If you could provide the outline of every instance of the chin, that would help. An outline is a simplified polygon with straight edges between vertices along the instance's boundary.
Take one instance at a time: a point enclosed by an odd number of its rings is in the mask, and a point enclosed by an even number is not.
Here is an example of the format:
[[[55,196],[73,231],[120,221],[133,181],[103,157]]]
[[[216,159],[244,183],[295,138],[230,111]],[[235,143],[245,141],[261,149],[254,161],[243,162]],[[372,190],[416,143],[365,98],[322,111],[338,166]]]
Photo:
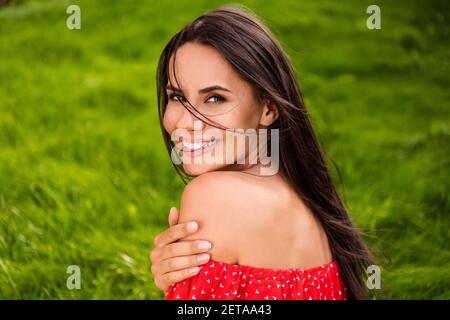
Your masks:
[[[184,164],[183,167],[183,171],[189,176],[193,177],[198,176],[205,173],[219,170],[222,166],[215,165],[199,164]]]

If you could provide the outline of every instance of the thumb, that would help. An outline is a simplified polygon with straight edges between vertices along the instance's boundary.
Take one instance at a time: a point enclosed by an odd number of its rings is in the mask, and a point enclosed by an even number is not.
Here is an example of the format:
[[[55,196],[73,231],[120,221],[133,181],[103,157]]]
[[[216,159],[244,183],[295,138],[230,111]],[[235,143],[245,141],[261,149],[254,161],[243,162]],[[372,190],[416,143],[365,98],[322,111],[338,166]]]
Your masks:
[[[174,225],[178,223],[179,215],[179,211],[174,207],[173,206],[170,210],[168,218],[168,221],[170,226]]]

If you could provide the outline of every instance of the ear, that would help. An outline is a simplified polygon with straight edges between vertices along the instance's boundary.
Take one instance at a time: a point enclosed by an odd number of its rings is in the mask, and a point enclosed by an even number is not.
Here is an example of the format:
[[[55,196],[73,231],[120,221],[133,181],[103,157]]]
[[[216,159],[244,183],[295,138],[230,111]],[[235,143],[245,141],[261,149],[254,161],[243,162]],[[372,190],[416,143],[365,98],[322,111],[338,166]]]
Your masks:
[[[279,113],[278,106],[268,99],[264,99],[263,107],[263,111],[261,115],[259,123],[261,126],[268,127],[279,118]]]

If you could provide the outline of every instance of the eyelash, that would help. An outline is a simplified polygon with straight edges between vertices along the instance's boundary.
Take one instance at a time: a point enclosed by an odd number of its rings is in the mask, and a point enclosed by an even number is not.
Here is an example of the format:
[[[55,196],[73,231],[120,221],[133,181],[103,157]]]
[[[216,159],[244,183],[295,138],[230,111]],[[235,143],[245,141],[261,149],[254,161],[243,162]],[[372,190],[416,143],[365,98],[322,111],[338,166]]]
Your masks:
[[[217,98],[219,99],[215,102],[211,102],[215,104],[223,102],[226,100],[225,98],[221,96],[216,94],[209,97],[208,98],[206,101],[207,101],[212,98]],[[170,100],[175,101],[181,101],[180,98],[183,100],[185,100],[186,99],[182,96],[178,94],[170,94],[169,97]]]
[[[175,99],[175,97],[181,97],[183,99],[185,98],[180,95],[176,94],[170,94],[169,96],[169,100],[178,101],[181,99]]]

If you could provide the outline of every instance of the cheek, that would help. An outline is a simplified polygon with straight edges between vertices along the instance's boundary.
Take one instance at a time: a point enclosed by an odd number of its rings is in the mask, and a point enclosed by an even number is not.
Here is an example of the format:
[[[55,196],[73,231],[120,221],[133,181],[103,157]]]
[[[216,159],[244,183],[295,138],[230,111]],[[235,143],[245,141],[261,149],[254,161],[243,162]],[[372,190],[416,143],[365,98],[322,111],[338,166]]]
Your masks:
[[[163,125],[166,131],[170,134],[175,130],[176,116],[172,108],[168,107],[167,107],[164,114],[163,119]]]
[[[245,128],[252,128],[257,129],[259,126],[260,115],[261,109],[257,106],[256,105],[252,105],[251,107],[246,110],[242,116],[243,121],[245,125]]]
[[[227,119],[225,120],[230,128],[239,129],[247,129],[252,128],[257,129],[259,124],[260,114],[260,109],[254,103],[249,103],[244,106],[244,105],[233,110],[228,114],[226,116]]]

